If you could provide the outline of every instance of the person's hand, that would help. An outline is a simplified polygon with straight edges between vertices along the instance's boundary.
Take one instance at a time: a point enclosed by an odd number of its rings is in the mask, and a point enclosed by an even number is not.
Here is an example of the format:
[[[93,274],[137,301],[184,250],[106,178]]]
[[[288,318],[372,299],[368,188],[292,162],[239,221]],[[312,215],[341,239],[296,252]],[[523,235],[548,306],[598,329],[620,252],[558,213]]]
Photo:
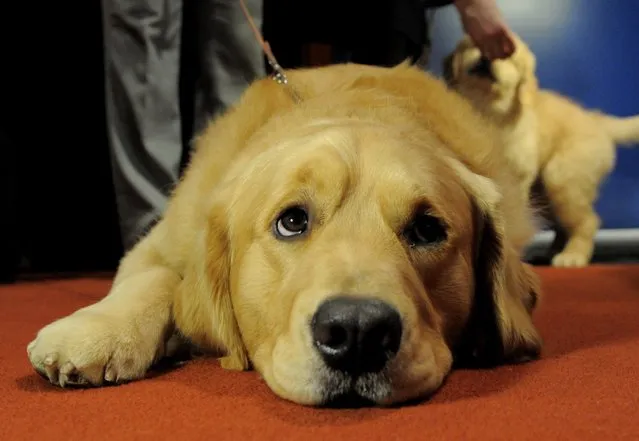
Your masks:
[[[463,28],[481,52],[483,56],[490,60],[507,58],[511,56],[515,49],[515,44],[505,21],[494,0],[455,0],[454,3],[459,13]]]

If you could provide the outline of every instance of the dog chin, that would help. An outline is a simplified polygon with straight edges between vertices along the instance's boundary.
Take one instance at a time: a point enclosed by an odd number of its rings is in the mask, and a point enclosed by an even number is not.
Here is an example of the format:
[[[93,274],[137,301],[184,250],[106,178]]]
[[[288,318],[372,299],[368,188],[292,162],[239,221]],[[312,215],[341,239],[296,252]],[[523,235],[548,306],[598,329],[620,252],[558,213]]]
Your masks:
[[[321,406],[335,408],[349,408],[368,407],[388,404],[392,395],[391,383],[384,371],[376,373],[365,373],[355,376],[336,371],[326,368],[322,374],[323,379],[322,384],[322,394],[323,398]]]

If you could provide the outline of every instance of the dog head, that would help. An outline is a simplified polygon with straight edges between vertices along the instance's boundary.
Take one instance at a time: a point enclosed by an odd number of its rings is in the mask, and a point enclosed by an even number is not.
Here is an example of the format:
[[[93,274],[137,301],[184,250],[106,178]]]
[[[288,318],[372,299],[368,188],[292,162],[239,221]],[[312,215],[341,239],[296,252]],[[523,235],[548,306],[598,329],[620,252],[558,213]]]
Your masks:
[[[496,113],[502,113],[511,112],[513,108],[522,102],[530,99],[537,89],[537,82],[535,74],[536,64],[536,57],[519,36],[513,35],[515,42],[515,51],[509,58],[490,61],[486,59],[468,36],[463,37],[453,52],[446,57],[443,62],[443,74],[445,81],[483,111],[492,111]]]
[[[530,318],[538,291],[534,274],[520,260],[504,225],[501,194],[494,182],[469,170],[434,132],[418,127],[349,117],[309,118],[303,108],[273,120],[252,137],[212,194],[206,213],[206,228],[194,258],[205,266],[198,286],[205,286],[207,320],[202,322],[212,339],[227,352],[223,365],[240,369],[254,367],[278,396],[307,405],[362,403],[386,405],[429,395],[438,389],[454,363],[493,364],[517,361],[537,356],[541,342]],[[330,105],[341,106],[336,98]]]

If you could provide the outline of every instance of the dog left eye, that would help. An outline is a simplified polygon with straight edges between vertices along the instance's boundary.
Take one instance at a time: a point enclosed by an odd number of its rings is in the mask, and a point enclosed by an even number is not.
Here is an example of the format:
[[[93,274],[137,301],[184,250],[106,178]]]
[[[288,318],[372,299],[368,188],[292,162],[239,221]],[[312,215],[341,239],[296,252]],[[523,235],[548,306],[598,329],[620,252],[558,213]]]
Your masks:
[[[275,223],[275,232],[278,237],[285,239],[300,235],[306,232],[308,228],[309,220],[308,213],[304,207],[295,206],[287,209],[280,214]]]
[[[446,239],[446,229],[438,218],[427,214],[418,214],[406,228],[404,231],[404,236],[411,247],[428,245],[440,242]]]

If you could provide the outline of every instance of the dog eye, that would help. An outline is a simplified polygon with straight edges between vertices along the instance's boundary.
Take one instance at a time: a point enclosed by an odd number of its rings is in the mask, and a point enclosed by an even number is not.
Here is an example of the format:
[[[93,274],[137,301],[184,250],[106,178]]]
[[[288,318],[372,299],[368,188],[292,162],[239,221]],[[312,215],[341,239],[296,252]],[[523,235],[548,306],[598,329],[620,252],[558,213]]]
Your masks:
[[[446,231],[440,220],[433,216],[426,214],[418,214],[407,227],[404,232],[404,236],[411,247],[428,245],[440,242],[446,239]]]
[[[287,209],[280,214],[275,223],[275,232],[278,237],[285,239],[300,235],[306,232],[308,228],[309,219],[307,211],[303,207],[296,206]]]

